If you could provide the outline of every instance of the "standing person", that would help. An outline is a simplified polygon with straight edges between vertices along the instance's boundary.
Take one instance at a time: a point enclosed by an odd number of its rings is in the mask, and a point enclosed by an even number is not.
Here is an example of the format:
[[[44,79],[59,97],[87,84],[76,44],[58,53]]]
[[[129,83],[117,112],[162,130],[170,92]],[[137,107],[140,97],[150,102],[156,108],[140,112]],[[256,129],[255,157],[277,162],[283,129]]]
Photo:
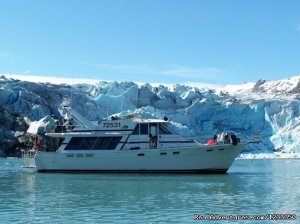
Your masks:
[[[36,136],[34,142],[33,148],[37,151],[39,151],[41,147],[41,145],[40,140],[38,136]]]

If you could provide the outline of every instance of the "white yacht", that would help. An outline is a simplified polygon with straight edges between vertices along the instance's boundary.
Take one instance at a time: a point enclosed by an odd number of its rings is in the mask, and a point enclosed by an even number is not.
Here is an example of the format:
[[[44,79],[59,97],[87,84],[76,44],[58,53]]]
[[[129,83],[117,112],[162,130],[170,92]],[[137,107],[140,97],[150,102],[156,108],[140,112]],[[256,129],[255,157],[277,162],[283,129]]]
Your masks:
[[[229,168],[239,154],[245,147],[248,143],[240,143],[235,136],[231,136],[231,142],[217,142],[213,145],[202,144],[195,140],[184,138],[172,130],[167,119],[144,119],[136,117],[128,117],[124,119],[114,119],[99,122],[95,124],[86,120],[77,114],[81,122],[85,124],[85,128],[75,128],[68,132],[45,133],[57,142],[57,148],[45,151],[39,150],[35,156],[35,162],[37,171],[42,172],[155,172],[195,173],[204,172],[211,172],[226,173]]]

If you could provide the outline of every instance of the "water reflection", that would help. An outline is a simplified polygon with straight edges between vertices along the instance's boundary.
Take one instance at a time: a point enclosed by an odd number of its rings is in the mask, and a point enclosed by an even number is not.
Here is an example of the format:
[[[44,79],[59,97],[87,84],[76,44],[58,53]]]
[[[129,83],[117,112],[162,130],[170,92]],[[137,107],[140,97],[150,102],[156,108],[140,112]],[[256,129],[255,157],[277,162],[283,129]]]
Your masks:
[[[299,170],[299,164],[295,161],[267,161],[261,160],[249,161],[239,160],[227,175],[168,175],[146,174],[45,174],[21,170],[12,164],[10,169],[0,173],[1,177],[0,185],[1,197],[0,211],[3,215],[3,221],[38,223],[57,222],[61,223],[86,222],[92,223],[107,222],[123,222],[127,220],[150,223],[163,222],[194,223],[193,214],[247,214],[292,213],[299,214],[299,193],[300,174],[294,170]]]

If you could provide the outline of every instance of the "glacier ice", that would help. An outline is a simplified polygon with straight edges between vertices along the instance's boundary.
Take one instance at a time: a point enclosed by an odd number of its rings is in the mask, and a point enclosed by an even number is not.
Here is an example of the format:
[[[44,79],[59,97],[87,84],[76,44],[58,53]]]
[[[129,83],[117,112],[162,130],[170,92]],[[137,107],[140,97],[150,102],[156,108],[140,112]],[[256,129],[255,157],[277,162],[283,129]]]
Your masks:
[[[37,131],[47,123],[45,119],[50,122],[49,114],[59,117],[65,116],[60,109],[63,105],[70,105],[90,120],[96,121],[109,117],[113,114],[124,115],[134,113],[147,118],[162,117],[167,116],[171,122],[174,130],[189,138],[193,137],[203,143],[213,135],[223,132],[235,132],[243,141],[258,140],[263,142],[258,145],[249,145],[244,152],[249,153],[257,152],[264,153],[272,152],[285,153],[299,153],[300,133],[300,76],[296,76],[286,79],[274,81],[260,80],[256,83],[246,83],[242,85],[230,85],[220,88],[213,89],[182,85],[167,86],[146,84],[139,85],[132,82],[110,82],[102,81],[96,84],[79,84],[69,85],[65,84],[35,83],[11,79],[0,76],[0,142],[11,140],[12,142],[23,130],[16,130],[15,120],[20,117],[26,117],[25,121],[30,125],[29,132],[33,129]]]

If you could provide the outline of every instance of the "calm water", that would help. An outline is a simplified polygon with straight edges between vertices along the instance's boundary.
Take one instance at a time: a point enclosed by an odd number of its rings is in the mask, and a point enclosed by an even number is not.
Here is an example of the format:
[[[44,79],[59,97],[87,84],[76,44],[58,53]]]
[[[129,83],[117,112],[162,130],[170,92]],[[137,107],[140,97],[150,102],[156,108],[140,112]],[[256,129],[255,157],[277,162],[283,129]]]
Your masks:
[[[37,173],[21,168],[21,159],[0,159],[0,223],[133,223],[200,223],[205,222],[194,220],[194,214],[245,215],[264,215],[272,213],[280,213],[297,214],[297,221],[273,221],[273,223],[300,223],[300,160],[236,160],[228,175],[200,175],[110,174],[49,174]],[[268,221],[255,221],[236,221],[233,223],[272,223]],[[210,223],[220,223],[215,221],[206,221]]]

